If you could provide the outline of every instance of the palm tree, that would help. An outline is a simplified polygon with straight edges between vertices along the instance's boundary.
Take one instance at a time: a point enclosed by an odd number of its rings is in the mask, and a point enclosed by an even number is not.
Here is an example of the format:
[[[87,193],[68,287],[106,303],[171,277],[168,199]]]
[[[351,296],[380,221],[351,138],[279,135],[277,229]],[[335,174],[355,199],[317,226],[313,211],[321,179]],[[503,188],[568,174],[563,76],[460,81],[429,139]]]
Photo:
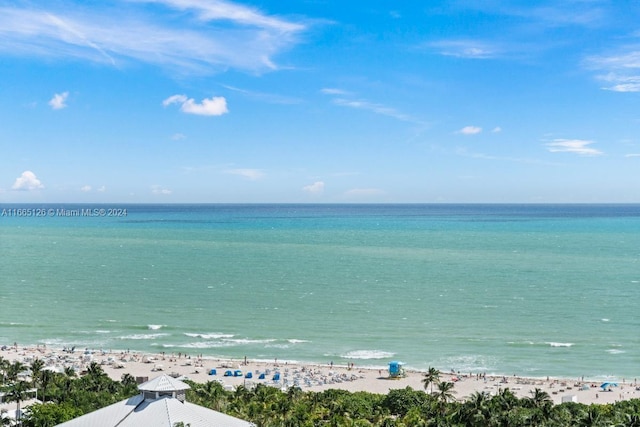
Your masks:
[[[527,398],[529,402],[531,407],[541,409],[546,406],[554,404],[548,393],[538,388],[536,388],[530,392],[533,395],[529,398]]]
[[[456,391],[452,389],[454,388],[454,383],[445,381],[438,383],[438,389],[435,396],[437,401],[439,404],[443,416],[447,408],[446,407],[447,403],[451,401],[455,400],[455,395]]]
[[[20,373],[26,370],[27,366],[17,360],[12,363],[10,363],[6,369],[6,377],[7,381],[12,382],[16,382]]]
[[[195,394],[204,402],[205,406],[211,407],[219,412],[224,406],[224,401],[225,391],[223,387],[219,382],[213,381],[208,381],[204,384],[195,389]]]
[[[22,425],[21,418],[20,403],[25,400],[28,394],[28,383],[25,381],[18,381],[11,384],[6,395],[7,401],[16,401],[16,420],[18,425]]]
[[[625,422],[623,425],[627,427],[640,427],[640,414],[625,414]]]
[[[97,362],[91,362],[87,369],[87,378],[92,390],[95,391],[101,391],[106,386],[105,381],[108,377],[108,376]]]
[[[5,357],[0,356],[0,385],[4,384],[8,369],[10,364],[9,360],[4,358]]]
[[[486,426],[492,414],[489,404],[491,400],[490,395],[486,392],[482,391],[482,392],[477,391],[472,394],[469,397],[459,409],[457,416],[462,423],[469,426]]]
[[[31,371],[31,386],[36,389],[36,397],[38,388],[42,381],[42,375],[44,366],[45,368],[45,363],[40,359],[35,358],[29,367]]]
[[[34,359],[30,366],[31,372],[32,385],[37,388],[40,377],[44,367],[45,367],[45,363],[40,359]]]
[[[433,394],[433,386],[434,384],[438,385],[440,382],[440,371],[433,367],[429,367],[428,371],[424,373],[424,377],[422,381],[424,386],[425,391],[430,385],[431,387],[430,393]]]
[[[76,373],[73,367],[68,366],[64,368],[64,375],[71,378],[75,378],[76,374]]]
[[[518,397],[508,388],[500,388],[497,394],[494,399],[498,406],[502,411],[509,411],[518,405]]]
[[[591,427],[604,426],[605,425],[600,409],[595,405],[590,405],[581,415],[578,419],[576,425],[581,426],[587,427]]]
[[[40,380],[42,388],[42,402],[46,402],[46,393],[48,385],[49,385],[53,378],[53,373],[52,371],[48,369],[44,369],[40,374]]]
[[[8,412],[7,411],[6,409],[2,409],[1,411],[0,409],[0,426],[11,426],[12,422],[13,423],[11,419],[4,415]]]

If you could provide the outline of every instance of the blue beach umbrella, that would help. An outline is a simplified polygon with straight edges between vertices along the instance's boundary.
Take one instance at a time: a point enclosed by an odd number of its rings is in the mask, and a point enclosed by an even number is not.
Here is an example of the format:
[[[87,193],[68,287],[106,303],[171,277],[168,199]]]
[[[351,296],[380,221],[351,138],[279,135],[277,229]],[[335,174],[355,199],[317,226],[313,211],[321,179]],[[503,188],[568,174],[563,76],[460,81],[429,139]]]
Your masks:
[[[605,390],[611,387],[616,387],[619,385],[616,383],[609,382],[605,382],[600,385],[600,387],[604,390]]]

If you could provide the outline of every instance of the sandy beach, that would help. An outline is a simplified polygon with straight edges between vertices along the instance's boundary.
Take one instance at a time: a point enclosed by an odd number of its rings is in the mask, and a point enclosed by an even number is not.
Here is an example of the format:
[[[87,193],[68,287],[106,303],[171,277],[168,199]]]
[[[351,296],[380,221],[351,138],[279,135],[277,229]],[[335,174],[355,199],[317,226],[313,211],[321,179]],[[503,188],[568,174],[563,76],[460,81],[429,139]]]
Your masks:
[[[351,391],[364,391],[384,394],[391,390],[409,387],[419,390],[424,390],[422,372],[407,370],[404,378],[390,379],[387,369],[366,369],[356,365],[348,366],[290,363],[276,360],[271,362],[248,360],[228,360],[187,356],[180,354],[145,354],[133,352],[111,352],[86,350],[54,349],[42,347],[2,346],[0,356],[10,361],[19,361],[27,365],[37,358],[43,360],[50,369],[61,371],[66,367],[72,367],[79,373],[92,362],[97,362],[112,379],[119,380],[125,372],[139,379],[150,379],[162,374],[185,378],[200,383],[219,380],[229,391],[239,385],[251,386],[261,383],[280,388],[297,386],[306,391],[320,391],[328,389],[341,389]],[[601,403],[611,403],[640,397],[640,390],[636,379],[621,379],[607,391],[601,388],[601,382],[585,379],[533,378],[496,376],[441,372],[439,380],[454,382],[455,397],[459,400],[464,400],[475,392],[497,393],[501,389],[508,388],[519,397],[528,397],[535,388],[546,391],[556,404],[568,399],[584,404]]]

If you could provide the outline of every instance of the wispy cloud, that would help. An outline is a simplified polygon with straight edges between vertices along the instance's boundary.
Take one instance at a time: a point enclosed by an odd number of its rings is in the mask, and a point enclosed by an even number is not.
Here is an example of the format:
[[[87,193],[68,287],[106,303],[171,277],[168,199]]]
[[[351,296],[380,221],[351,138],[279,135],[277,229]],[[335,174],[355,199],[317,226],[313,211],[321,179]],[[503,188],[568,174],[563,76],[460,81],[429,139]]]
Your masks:
[[[333,100],[335,104],[352,108],[366,110],[374,113],[391,117],[404,121],[414,121],[411,117],[398,111],[395,109],[383,105],[362,100],[350,100],[342,98],[337,98]]]
[[[239,168],[237,169],[228,169],[224,171],[224,173],[234,175],[240,176],[246,179],[254,181],[262,179],[265,175],[263,171],[258,169],[253,169]]]
[[[31,191],[45,188],[44,186],[34,173],[28,170],[22,173],[15,181],[12,187],[12,190],[21,191]]]
[[[594,148],[588,147],[595,142],[589,140],[569,139],[556,139],[551,142],[545,144],[549,152],[561,152],[572,153],[584,156],[598,156],[604,153]]]
[[[426,46],[435,50],[441,55],[474,59],[488,59],[495,58],[504,53],[504,49],[497,46],[498,45],[483,41],[467,39],[463,40],[444,40],[428,43]]]
[[[607,12],[601,1],[581,0],[543,1],[526,3],[508,2],[498,2],[490,1],[480,2],[472,0],[458,2],[458,6],[463,7],[467,10],[479,10],[485,13],[508,18],[512,21],[516,17],[519,23],[525,22],[529,24],[528,30],[532,31],[531,24],[546,28],[569,27],[590,27],[601,25],[607,18]]]
[[[519,157],[498,156],[490,154],[469,151],[467,148],[460,147],[455,150],[457,155],[470,158],[483,160],[496,161],[525,164],[536,165],[555,166],[559,166],[560,164],[556,162],[549,162],[531,158]]]
[[[332,102],[337,105],[350,108],[364,110],[377,114],[393,118],[402,121],[417,124],[424,126],[427,124],[412,116],[399,111],[397,109],[378,103],[367,101],[369,100],[358,99],[351,95],[351,92],[345,90],[334,88],[321,88],[321,93],[332,97]]]
[[[69,94],[68,92],[62,92],[64,93],[55,94],[52,98],[48,103],[51,107],[52,109],[57,110],[62,109],[67,107],[66,102],[68,98]]]
[[[251,99],[272,104],[290,105],[303,103],[301,99],[277,94],[276,94],[253,91],[245,89],[238,88],[233,86],[225,85],[221,85],[227,89],[239,93],[244,96]]]
[[[0,6],[0,52],[22,56],[85,60],[119,66],[128,61],[138,61],[170,68],[183,73],[212,73],[232,68],[254,71],[277,69],[273,57],[298,42],[299,34],[306,29],[306,24],[268,15],[256,9],[226,1],[178,0],[118,0],[107,3],[93,3],[91,8],[71,3],[57,2],[38,7]],[[177,15],[170,10],[185,12]]]
[[[172,194],[172,190],[161,187],[163,186],[158,185],[155,185],[151,186],[151,193],[155,195],[170,195]]]
[[[166,107],[172,104],[181,104],[180,108],[182,112],[189,114],[212,116],[219,116],[228,113],[226,101],[225,97],[213,97],[208,99],[206,98],[201,101],[201,103],[197,103],[193,98],[189,98],[185,95],[178,94],[169,97],[164,100],[162,104]]]
[[[317,181],[309,185],[303,187],[303,191],[304,191],[311,194],[320,194],[324,192],[325,184],[323,181]]]
[[[466,135],[474,135],[478,134],[482,132],[482,128],[481,127],[473,126],[466,126],[461,129],[457,131],[456,132],[456,133]]]
[[[321,89],[321,94],[332,95],[348,95],[351,94],[347,91],[341,89],[335,88],[325,88]]]
[[[274,17],[268,16],[256,9],[245,6],[228,1],[220,0],[212,0],[208,1],[200,0],[128,0],[134,3],[150,3],[161,4],[182,11],[193,11],[201,21],[212,21],[223,20],[245,25],[274,30],[283,33],[288,33],[304,30],[304,25],[291,22]]]
[[[592,56],[586,59],[587,67],[603,73],[596,76],[599,80],[605,82],[603,89],[619,92],[640,92],[640,46],[631,46],[618,53],[598,56]]]

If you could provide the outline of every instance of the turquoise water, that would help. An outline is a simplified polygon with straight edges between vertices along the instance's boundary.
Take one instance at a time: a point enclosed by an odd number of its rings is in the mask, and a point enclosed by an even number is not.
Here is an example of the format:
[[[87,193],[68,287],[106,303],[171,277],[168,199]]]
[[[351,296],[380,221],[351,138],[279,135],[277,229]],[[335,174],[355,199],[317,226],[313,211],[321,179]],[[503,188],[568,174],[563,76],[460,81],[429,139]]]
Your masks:
[[[220,356],[384,366],[394,358],[411,367],[536,376],[636,377],[640,367],[640,205],[122,205],[116,206],[0,205],[0,344],[47,344],[51,346],[197,354]],[[61,216],[62,211],[44,216],[17,216],[16,207],[37,209],[126,208],[126,216]]]

